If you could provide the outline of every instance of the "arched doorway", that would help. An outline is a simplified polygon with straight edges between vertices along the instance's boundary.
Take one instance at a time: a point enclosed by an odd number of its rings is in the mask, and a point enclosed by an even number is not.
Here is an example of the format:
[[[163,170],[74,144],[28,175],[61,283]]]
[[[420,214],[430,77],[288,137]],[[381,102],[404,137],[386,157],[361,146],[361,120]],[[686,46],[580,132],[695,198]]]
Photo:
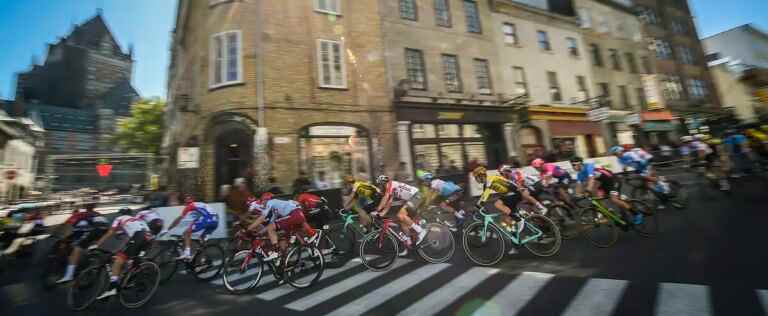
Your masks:
[[[300,150],[300,168],[308,173],[314,183],[327,183],[328,188],[336,188],[342,185],[342,176],[351,175],[361,179],[369,180],[372,174],[371,155],[371,143],[369,133],[364,127],[343,123],[319,123],[306,126],[299,131],[300,138],[299,142]]]
[[[254,159],[254,141],[255,125],[249,118],[235,114],[227,114],[218,116],[211,121],[211,125],[212,133],[209,134],[213,142],[214,158],[215,182],[217,191],[223,185],[232,185],[235,178],[246,177]]]

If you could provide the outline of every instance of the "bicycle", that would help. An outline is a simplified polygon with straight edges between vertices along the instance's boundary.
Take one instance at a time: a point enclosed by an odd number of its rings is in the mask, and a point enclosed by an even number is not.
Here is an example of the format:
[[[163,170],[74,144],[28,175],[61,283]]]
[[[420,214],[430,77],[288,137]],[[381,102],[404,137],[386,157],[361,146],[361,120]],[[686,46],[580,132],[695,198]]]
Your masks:
[[[570,227],[574,222],[576,210],[561,198],[558,188],[553,185],[544,187],[540,179],[534,184],[528,187],[532,196],[540,202],[548,211],[539,214],[547,217],[557,224],[563,240],[569,240],[578,237],[578,234],[574,234]],[[530,209],[536,211],[533,206],[529,205]],[[529,204],[525,202],[520,202],[527,206]]]
[[[665,183],[669,186],[667,192],[662,192],[655,188],[648,188],[648,183],[644,178],[634,175],[636,176],[624,177],[624,181],[632,188],[631,191],[630,196],[634,199],[642,200],[651,205],[656,209],[659,203],[664,203],[669,202],[674,207],[678,209],[683,209],[687,208],[689,201],[687,192],[679,181],[666,179],[664,176],[659,176],[659,181]]]
[[[335,262],[327,264],[329,268],[337,268],[342,266],[354,257],[354,249],[357,242],[361,242],[363,237],[367,235],[369,231],[358,221],[359,215],[354,214],[343,209],[339,209],[338,213],[341,217],[341,222],[334,223],[323,227],[326,232],[325,236],[327,236],[335,246],[334,255]]]
[[[56,281],[64,276],[66,268],[69,263],[68,259],[74,247],[72,244],[72,239],[68,237],[63,239],[56,237],[51,237],[56,240],[44,256],[45,260],[43,270],[40,276],[43,289],[48,290],[54,289],[57,285]],[[84,251],[77,265],[77,269],[75,275],[79,274],[83,269],[92,265],[97,254],[92,250]]]
[[[161,247],[152,260],[157,263],[161,271],[161,283],[166,283],[174,276],[180,264],[199,281],[208,281],[213,279],[218,276],[222,269],[226,256],[222,247],[217,244],[209,243],[205,235],[200,236],[200,241],[193,240],[193,252],[191,260],[182,260],[178,259],[185,247],[182,235],[171,235],[175,240],[166,241],[165,246]]]
[[[626,231],[630,229],[635,230],[641,237],[651,237],[657,233],[659,229],[659,217],[647,203],[641,200],[633,199],[626,200],[633,209],[643,214],[644,218],[641,224],[633,224],[626,220],[622,214],[616,212],[611,208],[606,207],[601,201],[608,199],[608,197],[596,198],[587,195],[579,200],[588,200],[591,204],[579,210],[578,223],[581,227],[577,227],[579,233],[587,233],[591,243],[597,247],[603,248],[610,247],[618,241],[619,235],[619,229]]]
[[[118,295],[121,305],[127,308],[138,308],[146,304],[153,296],[159,286],[160,278],[160,269],[155,263],[144,259],[141,254],[127,262],[120,277],[121,281],[118,288]],[[109,277],[111,273],[112,253],[101,249],[94,251],[97,255],[93,265],[83,270],[73,281],[68,293],[67,300],[69,306],[72,310],[81,311],[89,307],[106,288],[109,282]]]
[[[276,280],[280,282],[284,281],[296,288],[306,288],[316,283],[321,277],[325,268],[324,256],[314,243],[306,243],[304,239],[293,234],[290,235],[289,248],[276,259],[264,261],[265,253],[262,246],[270,240],[266,236],[256,237],[249,233],[251,238],[250,249],[241,251],[237,253],[227,260],[222,278],[224,284],[228,291],[234,294],[243,294],[255,288],[262,279],[266,263]],[[281,241],[286,239],[282,234]]]
[[[521,230],[501,228],[501,223],[497,223],[496,218],[502,214],[489,214],[483,205],[476,213],[472,223],[467,225],[463,233],[463,245],[465,253],[470,260],[481,266],[491,266],[497,264],[506,253],[506,240],[510,241],[515,245],[523,245],[532,253],[537,256],[544,257],[552,256],[558,252],[563,241],[558,227],[551,219],[542,215],[523,211],[520,215],[523,222]],[[479,251],[490,250],[487,260]],[[495,246],[490,244],[497,242]]]
[[[362,263],[369,269],[373,271],[385,271],[392,267],[399,255],[399,244],[403,243],[409,249],[416,249],[421,258],[430,263],[443,263],[450,259],[455,251],[455,239],[447,226],[435,223],[428,223],[424,228],[427,232],[421,243],[413,246],[407,235],[400,230],[399,234],[395,229],[400,226],[391,219],[374,217],[374,229],[363,238],[359,250]]]

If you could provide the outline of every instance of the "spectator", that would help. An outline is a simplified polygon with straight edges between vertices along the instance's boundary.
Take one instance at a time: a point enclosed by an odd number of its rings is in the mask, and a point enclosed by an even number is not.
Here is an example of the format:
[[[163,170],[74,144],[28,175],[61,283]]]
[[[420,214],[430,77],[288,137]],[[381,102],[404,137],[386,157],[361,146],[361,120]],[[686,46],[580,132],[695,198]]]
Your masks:
[[[249,190],[245,178],[236,178],[233,187],[223,199],[227,207],[227,209],[237,217],[240,218],[247,213],[248,209],[247,201],[254,197]]]
[[[284,192],[277,183],[277,178],[273,176],[269,176],[271,177],[268,177],[268,182],[267,186],[268,188],[267,192],[269,192],[273,194],[274,195],[280,195],[284,194]]]
[[[458,174],[462,173],[461,169],[458,167],[455,160],[450,160],[449,162],[448,173],[453,175],[454,174]]]
[[[325,171],[318,171],[317,177],[315,181],[315,187],[319,190],[326,190],[331,189],[331,183],[328,181],[326,179]]]
[[[400,162],[399,163],[398,168],[395,174],[395,181],[406,183],[410,181],[411,177],[408,171],[407,164],[407,163],[402,161]]]
[[[307,177],[306,173],[302,170],[303,171],[299,171],[299,176],[297,177],[293,183],[292,188],[293,194],[296,194],[307,191],[307,190],[311,189],[312,185],[311,180]]]

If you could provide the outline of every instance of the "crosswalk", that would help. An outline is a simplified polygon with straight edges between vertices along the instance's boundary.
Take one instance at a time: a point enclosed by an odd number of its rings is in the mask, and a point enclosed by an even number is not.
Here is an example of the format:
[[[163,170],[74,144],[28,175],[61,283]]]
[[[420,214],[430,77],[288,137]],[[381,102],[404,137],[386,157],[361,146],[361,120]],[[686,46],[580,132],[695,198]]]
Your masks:
[[[310,288],[299,290],[277,282],[267,271],[258,287],[250,295],[258,299],[275,303],[293,311],[315,315],[319,314],[335,316],[358,315],[434,315],[453,314],[485,316],[531,314],[530,305],[548,302],[550,296],[560,296],[559,302],[567,296],[567,303],[551,307],[554,314],[569,316],[600,316],[617,315],[619,306],[626,300],[632,300],[631,281],[600,278],[590,278],[579,280],[579,284],[562,289],[560,277],[554,274],[537,272],[507,273],[499,269],[480,267],[461,268],[448,264],[426,264],[417,260],[399,259],[392,268],[384,272],[367,272],[357,259],[340,268],[326,270],[320,282]],[[674,283],[660,283],[655,286],[652,313],[659,316],[716,315],[710,287],[705,285]],[[768,316],[768,290],[752,290],[757,312]],[[221,286],[221,280],[213,280],[211,284]]]

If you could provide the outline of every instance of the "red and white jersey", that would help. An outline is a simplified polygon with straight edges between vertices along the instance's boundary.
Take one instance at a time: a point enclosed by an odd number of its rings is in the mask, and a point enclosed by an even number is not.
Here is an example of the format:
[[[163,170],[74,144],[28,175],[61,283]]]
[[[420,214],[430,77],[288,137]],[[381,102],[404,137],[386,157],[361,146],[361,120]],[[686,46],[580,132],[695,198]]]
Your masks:
[[[144,222],[149,223],[157,219],[162,219],[157,212],[157,211],[153,210],[149,209],[151,210],[145,210],[138,213],[135,217],[136,217],[143,220]]]
[[[149,228],[145,221],[139,218],[126,215],[123,215],[116,218],[113,222],[111,228],[116,231],[125,233],[129,236],[133,236],[136,232],[141,231],[149,231]]]
[[[387,185],[386,192],[389,193],[393,200],[394,199],[408,201],[415,195],[420,192],[418,188],[401,182],[395,181],[390,181]]]

